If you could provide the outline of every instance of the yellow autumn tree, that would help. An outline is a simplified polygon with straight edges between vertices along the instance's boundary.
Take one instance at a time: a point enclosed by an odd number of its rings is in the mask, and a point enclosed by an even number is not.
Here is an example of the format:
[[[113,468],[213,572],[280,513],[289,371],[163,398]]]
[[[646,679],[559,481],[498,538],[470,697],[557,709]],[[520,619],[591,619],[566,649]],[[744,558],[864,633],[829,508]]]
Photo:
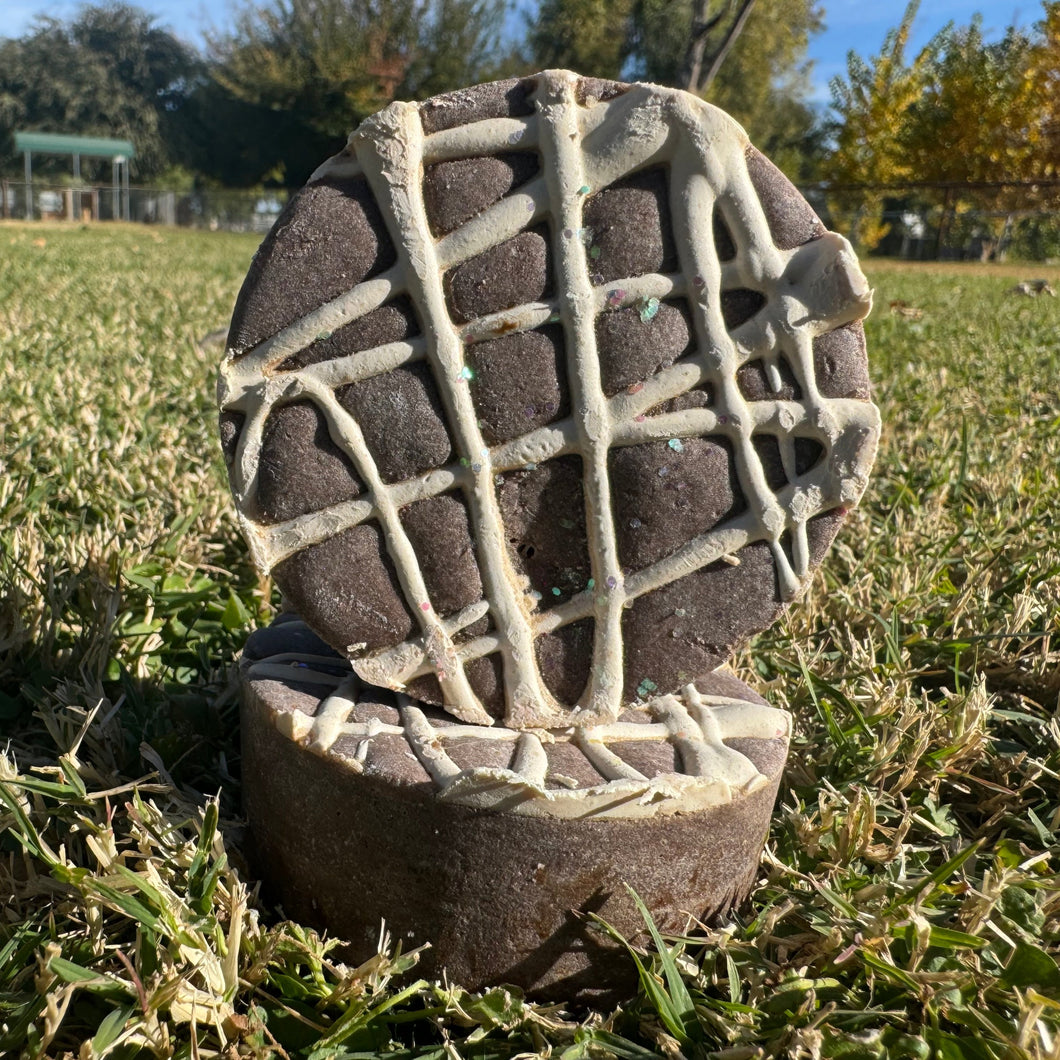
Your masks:
[[[1032,53],[1030,78],[1040,106],[1038,150],[1034,173],[1035,179],[1050,180],[1060,179],[1060,0],[1047,0],[1043,5],[1043,17],[1037,28],[1037,39]]]
[[[908,115],[921,100],[930,81],[934,57],[934,41],[909,62],[905,55],[920,0],[911,0],[899,25],[888,33],[879,54],[867,61],[852,51],[847,56],[847,77],[834,77],[830,86],[837,118],[834,147],[822,168],[826,180],[834,189],[830,200],[835,224],[846,231],[855,243],[870,249],[876,246],[890,228],[882,218],[882,188],[911,180],[916,172],[906,149]]]
[[[890,185],[892,197],[915,198],[919,210],[931,206],[938,218],[940,246],[960,216],[974,214],[981,229],[988,223],[999,230],[1010,225],[1012,215],[1040,204],[1049,192],[1043,182],[1056,177],[1060,145],[1060,0],[1045,0],[1042,20],[1031,33],[1012,26],[999,41],[986,41],[978,14],[967,26],[947,26],[909,63],[904,56],[918,4],[910,3],[899,26],[888,35],[882,53],[867,62],[851,54],[846,77],[833,81],[833,105],[839,119],[834,149],[824,168],[832,185],[837,217],[866,248],[875,247],[889,228],[882,220],[883,194]],[[910,196],[908,185],[920,186],[915,196]]]

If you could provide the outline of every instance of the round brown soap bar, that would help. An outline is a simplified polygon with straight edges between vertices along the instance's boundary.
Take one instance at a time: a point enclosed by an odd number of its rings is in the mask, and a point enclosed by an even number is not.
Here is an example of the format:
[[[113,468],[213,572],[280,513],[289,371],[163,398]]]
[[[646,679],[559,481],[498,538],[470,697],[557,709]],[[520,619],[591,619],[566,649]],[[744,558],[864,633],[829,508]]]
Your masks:
[[[864,487],[880,430],[870,394],[861,319],[872,297],[846,241],[825,229],[810,207],[728,116],[689,94],[653,86],[600,82],[553,70],[527,79],[483,85],[420,103],[395,103],[368,120],[292,201],[258,252],[235,309],[220,387],[222,437],[238,511],[254,553],[306,621],[372,684],[403,690],[468,722],[525,728],[606,723],[633,704],[674,691],[716,667],[798,594]]]
[[[543,998],[611,1004],[633,993],[636,972],[624,949],[593,925],[593,913],[633,940],[643,941],[647,932],[627,885],[647,903],[662,931],[684,933],[692,919],[709,920],[743,899],[753,881],[787,749],[789,720],[728,673],[716,672],[641,709],[626,709],[616,723],[547,735],[470,725],[399,694],[359,684],[346,662],[315,638],[300,620],[281,620],[251,636],[244,653],[242,726],[245,803],[259,862],[286,914],[325,928],[345,942],[345,958],[359,963],[375,952],[382,924],[405,950],[430,942],[416,973],[450,980],[472,990],[510,983]]]

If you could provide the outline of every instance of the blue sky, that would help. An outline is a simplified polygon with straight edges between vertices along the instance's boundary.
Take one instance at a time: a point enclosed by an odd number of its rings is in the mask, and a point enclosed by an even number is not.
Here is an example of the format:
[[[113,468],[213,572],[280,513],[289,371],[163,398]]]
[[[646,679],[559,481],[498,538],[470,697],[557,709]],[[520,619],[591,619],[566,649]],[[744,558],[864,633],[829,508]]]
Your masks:
[[[905,0],[822,0],[827,28],[812,41],[809,55],[814,61],[814,97],[825,103],[829,97],[827,86],[832,76],[845,71],[846,52],[853,50],[866,56],[878,53],[886,31],[897,23],[905,7]],[[920,46],[948,21],[967,23],[975,12],[982,13],[985,31],[991,36],[1000,36],[1012,21],[1027,28],[1038,19],[1042,6],[1035,0],[922,0],[914,31],[913,48]],[[202,0],[139,0],[139,6],[155,14],[161,23],[192,43],[200,45],[205,28],[224,26],[229,7],[223,0],[210,5]],[[80,5],[80,0],[0,0],[0,36],[18,36],[26,30],[37,15],[46,14],[62,19],[72,16]]]

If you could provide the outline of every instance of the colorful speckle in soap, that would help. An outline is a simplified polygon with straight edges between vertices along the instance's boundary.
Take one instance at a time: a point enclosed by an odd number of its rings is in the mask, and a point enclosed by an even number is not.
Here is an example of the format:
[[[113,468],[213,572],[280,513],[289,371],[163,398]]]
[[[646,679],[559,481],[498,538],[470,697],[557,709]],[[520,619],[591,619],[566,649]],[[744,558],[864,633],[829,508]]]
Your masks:
[[[323,330],[317,334],[316,341],[326,341],[332,337],[332,332],[329,330]]]
[[[606,580],[606,587],[609,589],[614,589],[617,585],[617,579],[613,576],[609,576]]]
[[[420,605],[421,610],[425,612],[430,610],[430,606],[429,602],[422,602]]]
[[[658,298],[652,297],[647,299],[642,299],[641,306],[639,313],[641,321],[648,324],[659,312],[660,302]]]
[[[651,680],[648,678],[644,678],[639,685],[637,689],[637,696],[642,699],[646,698],[652,692],[656,690],[658,686]]]
[[[627,389],[628,394],[635,394],[639,392],[644,389],[644,382],[638,382],[633,384],[631,384]]]
[[[640,423],[645,421],[646,417],[644,414],[639,414],[633,418],[636,420],[634,421]]]
[[[592,590],[595,586],[595,581],[593,578],[589,578],[587,582],[587,587],[586,585],[587,590]]]
[[[563,230],[563,236],[568,239],[572,238],[574,233],[572,229],[568,228]]]
[[[598,259],[601,254],[601,248],[595,245],[590,248],[589,253],[589,257],[594,260]]]
[[[607,297],[607,305],[614,308],[621,306],[627,295],[625,290],[616,288],[608,292]]]
[[[629,520],[629,524],[630,528],[635,529],[639,529],[642,525],[641,519],[635,517]]]
[[[551,591],[554,596],[558,596],[562,595],[561,589],[557,587],[552,587]]]
[[[676,437],[668,441],[669,448],[675,452],[682,452],[684,447],[682,441]]]
[[[698,288],[702,288],[705,284],[705,279],[701,276],[698,275],[693,278],[693,285]]]
[[[583,196],[588,195],[590,191],[590,187],[587,185],[582,185],[578,190],[578,194]]]

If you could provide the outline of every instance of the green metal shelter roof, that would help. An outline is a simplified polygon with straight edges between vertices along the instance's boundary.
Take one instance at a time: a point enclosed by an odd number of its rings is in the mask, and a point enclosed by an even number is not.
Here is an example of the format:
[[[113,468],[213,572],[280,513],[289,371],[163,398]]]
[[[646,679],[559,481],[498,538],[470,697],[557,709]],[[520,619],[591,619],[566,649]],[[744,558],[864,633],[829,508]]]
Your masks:
[[[135,157],[135,149],[132,141],[90,137],[82,137],[59,134],[23,131],[15,133],[15,146],[17,151],[26,152],[84,156],[113,159],[119,157],[130,159]]]

